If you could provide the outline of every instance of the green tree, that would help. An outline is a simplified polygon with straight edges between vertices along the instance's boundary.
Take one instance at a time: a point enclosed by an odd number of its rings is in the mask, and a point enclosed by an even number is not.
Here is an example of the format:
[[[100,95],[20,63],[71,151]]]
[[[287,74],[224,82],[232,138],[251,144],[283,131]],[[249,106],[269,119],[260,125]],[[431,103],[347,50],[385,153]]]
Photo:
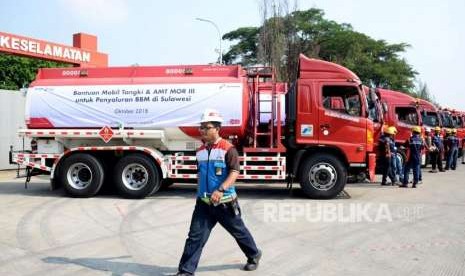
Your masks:
[[[221,38],[232,41],[236,40],[239,42],[236,44],[231,46],[228,52],[223,55],[223,59],[225,64],[241,64],[245,66],[257,64],[257,55],[258,39],[260,30],[256,27],[244,27],[228,33]]]
[[[0,89],[14,90],[18,90],[23,87],[27,87],[30,83],[35,77],[39,68],[58,67],[68,67],[72,65],[62,63],[43,60],[31,58],[22,57],[0,53]]]
[[[237,42],[226,54],[232,53],[238,59],[230,63],[239,63],[250,66],[255,61],[267,65],[273,65],[279,72],[279,80],[291,82],[297,77],[298,58],[300,53],[313,58],[318,58],[340,64],[355,72],[365,84],[413,93],[415,89],[414,79],[417,73],[400,55],[408,49],[409,45],[405,43],[390,44],[384,40],[376,40],[362,33],[354,31],[350,24],[336,22],[325,18],[322,10],[313,8],[305,11],[295,11],[283,15],[281,10],[268,12],[272,16],[265,16],[262,26],[254,29],[254,36],[233,36]],[[246,28],[241,28],[225,35],[224,40],[240,30]],[[253,56],[254,59],[243,59],[242,56]],[[281,8],[274,4],[271,9]],[[242,47],[245,45],[253,45],[253,47]]]
[[[421,82],[423,81],[419,80],[417,82],[416,90],[413,94],[412,92],[412,96],[426,100],[438,106],[438,104],[435,99],[433,95],[431,94],[427,84],[426,82]]]

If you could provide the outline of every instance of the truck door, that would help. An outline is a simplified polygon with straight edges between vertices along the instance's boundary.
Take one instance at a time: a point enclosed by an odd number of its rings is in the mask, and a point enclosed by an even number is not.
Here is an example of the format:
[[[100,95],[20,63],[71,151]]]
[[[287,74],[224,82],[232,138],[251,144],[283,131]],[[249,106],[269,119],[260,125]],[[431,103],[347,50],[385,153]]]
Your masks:
[[[296,100],[296,127],[295,131],[296,135],[296,142],[299,144],[317,144],[319,139],[318,122],[318,111],[315,107],[315,98],[313,95],[313,89],[314,83],[310,81],[300,80],[299,79]]]
[[[362,92],[356,84],[348,83],[330,83],[324,82],[318,84],[319,88],[320,103],[318,106],[319,121],[315,132],[319,132],[319,144],[336,147],[342,149],[346,154],[350,163],[360,163],[364,162],[366,158],[367,132],[367,119],[364,115],[363,102]]]

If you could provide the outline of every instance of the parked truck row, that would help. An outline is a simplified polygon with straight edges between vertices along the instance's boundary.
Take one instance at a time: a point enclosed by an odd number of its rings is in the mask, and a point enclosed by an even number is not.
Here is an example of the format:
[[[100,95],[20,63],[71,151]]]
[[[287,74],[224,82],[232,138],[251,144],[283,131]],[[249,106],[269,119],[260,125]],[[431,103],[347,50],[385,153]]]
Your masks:
[[[369,89],[363,86],[357,75],[344,67],[333,63],[309,58],[300,55],[298,78],[288,86],[275,82],[273,68],[259,67],[245,69],[238,65],[216,65],[41,69],[27,91],[26,106],[26,129],[19,130],[19,136],[31,138],[34,144],[32,151],[10,151],[10,162],[29,167],[29,173],[49,173],[52,188],[63,187],[70,196],[89,197],[97,194],[104,184],[113,185],[124,198],[143,198],[174,182],[188,182],[197,179],[195,151],[200,144],[198,126],[200,115],[205,108],[219,109],[225,118],[220,134],[231,141],[239,151],[241,165],[240,180],[266,183],[284,182],[290,184],[298,182],[307,196],[313,198],[333,198],[343,190],[349,175],[363,175],[374,181],[376,162],[376,142],[385,125],[394,125],[400,130],[397,139],[399,144],[407,139],[412,125],[451,127],[442,121],[464,128],[464,113],[430,111],[415,99],[399,92],[382,89]]]

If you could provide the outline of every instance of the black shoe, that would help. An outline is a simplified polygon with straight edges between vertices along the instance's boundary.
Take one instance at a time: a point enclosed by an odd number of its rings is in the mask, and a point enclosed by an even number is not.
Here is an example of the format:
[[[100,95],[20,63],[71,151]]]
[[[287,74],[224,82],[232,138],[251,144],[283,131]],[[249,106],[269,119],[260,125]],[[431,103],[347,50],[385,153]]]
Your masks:
[[[389,185],[385,182],[381,183],[382,186],[387,186]]]
[[[246,265],[243,268],[243,270],[248,271],[253,271],[257,269],[259,264],[259,262],[262,256],[262,251],[261,253],[260,249],[258,255],[254,258],[248,258]]]
[[[413,184],[412,188],[417,188],[416,184]]]
[[[403,184],[398,186],[401,188],[408,188],[408,184]]]
[[[186,272],[179,272],[173,276],[190,276],[194,275],[194,274]]]

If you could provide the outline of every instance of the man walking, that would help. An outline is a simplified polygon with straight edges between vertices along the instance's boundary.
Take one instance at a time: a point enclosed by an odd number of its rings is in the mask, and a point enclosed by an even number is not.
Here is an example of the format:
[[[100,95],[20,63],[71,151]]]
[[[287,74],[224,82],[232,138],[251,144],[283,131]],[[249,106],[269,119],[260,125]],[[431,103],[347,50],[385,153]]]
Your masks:
[[[243,269],[249,271],[257,269],[262,253],[257,247],[253,238],[242,220],[236,192],[233,185],[239,174],[240,167],[237,150],[228,141],[221,138],[219,133],[223,119],[217,110],[207,109],[202,116],[199,129],[204,143],[197,151],[198,181],[197,198],[195,208],[193,212],[190,229],[176,275],[194,275],[203,249],[214,226],[219,223],[232,235],[247,258],[247,262]]]

